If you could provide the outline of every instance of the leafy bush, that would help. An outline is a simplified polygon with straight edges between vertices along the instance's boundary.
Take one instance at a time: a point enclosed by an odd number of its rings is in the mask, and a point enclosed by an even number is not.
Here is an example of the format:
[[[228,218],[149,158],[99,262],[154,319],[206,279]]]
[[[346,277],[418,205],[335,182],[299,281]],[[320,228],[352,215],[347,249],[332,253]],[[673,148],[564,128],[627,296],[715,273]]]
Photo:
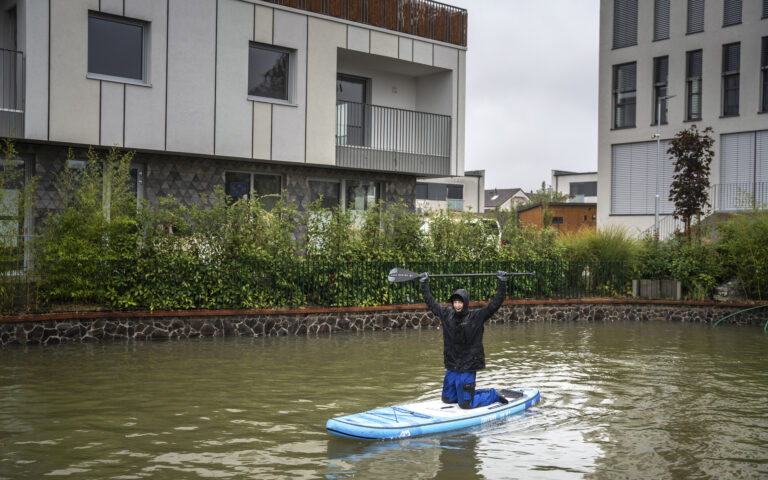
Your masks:
[[[687,241],[673,240],[674,254],[672,258],[671,269],[672,276],[681,282],[686,292],[686,298],[699,300],[710,298],[721,276],[721,266],[718,253],[710,243],[705,241]]]
[[[747,296],[763,301],[768,298],[768,211],[763,210],[737,214],[727,221],[719,225],[720,239],[718,247],[723,257],[725,272],[729,277],[737,276]]]

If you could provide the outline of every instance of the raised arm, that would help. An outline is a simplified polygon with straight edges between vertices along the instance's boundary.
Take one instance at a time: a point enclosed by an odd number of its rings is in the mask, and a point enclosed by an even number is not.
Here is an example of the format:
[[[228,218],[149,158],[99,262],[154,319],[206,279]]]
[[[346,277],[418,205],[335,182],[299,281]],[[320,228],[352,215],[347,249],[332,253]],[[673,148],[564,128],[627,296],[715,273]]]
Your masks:
[[[501,307],[506,295],[506,272],[499,271],[497,275],[498,281],[497,291],[486,306],[481,309],[483,321],[488,319]]]
[[[433,314],[442,319],[442,315],[447,308],[443,306],[436,302],[429,288],[428,279],[428,274],[424,273],[422,276],[419,281],[420,281],[422,295],[427,307]]]

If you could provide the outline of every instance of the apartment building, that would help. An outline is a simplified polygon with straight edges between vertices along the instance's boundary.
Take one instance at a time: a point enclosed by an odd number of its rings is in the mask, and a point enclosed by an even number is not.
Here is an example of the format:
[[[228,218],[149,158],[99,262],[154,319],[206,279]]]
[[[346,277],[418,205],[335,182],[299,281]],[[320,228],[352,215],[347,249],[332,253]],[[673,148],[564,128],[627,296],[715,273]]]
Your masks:
[[[713,127],[715,143],[715,156],[711,165],[710,200],[713,212],[736,211],[768,202],[768,0],[601,0],[600,27],[598,167],[598,226],[624,225],[637,234],[653,231],[657,210],[662,237],[674,230],[673,203],[668,200],[674,162],[666,152],[670,140],[678,132],[696,125],[700,129]]]
[[[464,172],[464,120],[467,11],[427,0],[121,0],[0,0],[0,77],[1,81],[0,136],[14,136],[26,177],[38,177],[37,213],[61,204],[55,189],[56,172],[81,167],[88,147],[105,148],[115,146],[136,152],[132,169],[133,191],[152,204],[168,194],[191,204],[220,186],[232,197],[281,193],[302,207],[322,196],[324,204],[364,210],[380,199],[390,203],[402,199],[413,205],[417,177],[456,176]],[[68,148],[74,148],[75,160],[66,161]],[[16,230],[34,231],[34,222]]]
[[[468,211],[472,213],[483,213],[485,208],[484,203],[485,170],[464,171],[463,176],[453,177],[420,178],[416,185],[415,198],[416,210],[425,213],[432,211]]]

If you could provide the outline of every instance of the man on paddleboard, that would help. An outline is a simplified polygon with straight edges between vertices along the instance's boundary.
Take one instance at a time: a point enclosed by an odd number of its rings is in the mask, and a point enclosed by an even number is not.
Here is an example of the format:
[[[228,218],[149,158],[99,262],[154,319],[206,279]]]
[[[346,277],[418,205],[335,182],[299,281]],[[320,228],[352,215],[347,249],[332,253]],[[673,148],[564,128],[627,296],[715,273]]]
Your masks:
[[[429,288],[428,273],[421,273],[420,278],[422,294],[428,309],[441,320],[444,343],[444,363],[446,371],[443,383],[442,398],[443,403],[458,403],[460,408],[467,409],[489,405],[495,402],[507,403],[506,399],[498,394],[494,389],[475,389],[476,372],[485,368],[485,358],[482,340],[484,331],[484,324],[500,307],[505,297],[507,273],[500,270],[497,274],[498,282],[497,291],[485,308],[469,309],[469,295],[466,289],[457,289],[450,298],[452,306],[446,307],[436,302]]]

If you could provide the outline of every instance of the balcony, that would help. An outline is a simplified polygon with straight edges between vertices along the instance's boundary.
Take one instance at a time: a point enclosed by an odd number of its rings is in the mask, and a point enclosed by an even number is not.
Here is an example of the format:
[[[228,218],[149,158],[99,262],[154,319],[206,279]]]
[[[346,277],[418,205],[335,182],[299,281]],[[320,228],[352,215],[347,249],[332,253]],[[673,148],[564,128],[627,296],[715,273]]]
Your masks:
[[[754,210],[763,210],[768,208],[768,182],[760,182],[754,181],[741,183],[715,184],[710,186],[708,198],[713,213],[727,213]],[[665,215],[659,222],[659,238],[663,240],[668,238],[677,231],[681,231],[685,228],[681,220],[676,218],[672,215]],[[643,235],[654,235],[654,227],[652,226],[643,231]]]
[[[267,2],[330,16],[434,40],[462,46],[467,46],[467,10],[429,0],[263,0]]]
[[[0,137],[9,137],[22,138],[24,134],[24,61],[22,52],[0,48]]]
[[[451,118],[448,116],[367,104],[338,101],[336,113],[336,162],[338,166],[361,169],[427,175],[450,176],[451,134]]]

